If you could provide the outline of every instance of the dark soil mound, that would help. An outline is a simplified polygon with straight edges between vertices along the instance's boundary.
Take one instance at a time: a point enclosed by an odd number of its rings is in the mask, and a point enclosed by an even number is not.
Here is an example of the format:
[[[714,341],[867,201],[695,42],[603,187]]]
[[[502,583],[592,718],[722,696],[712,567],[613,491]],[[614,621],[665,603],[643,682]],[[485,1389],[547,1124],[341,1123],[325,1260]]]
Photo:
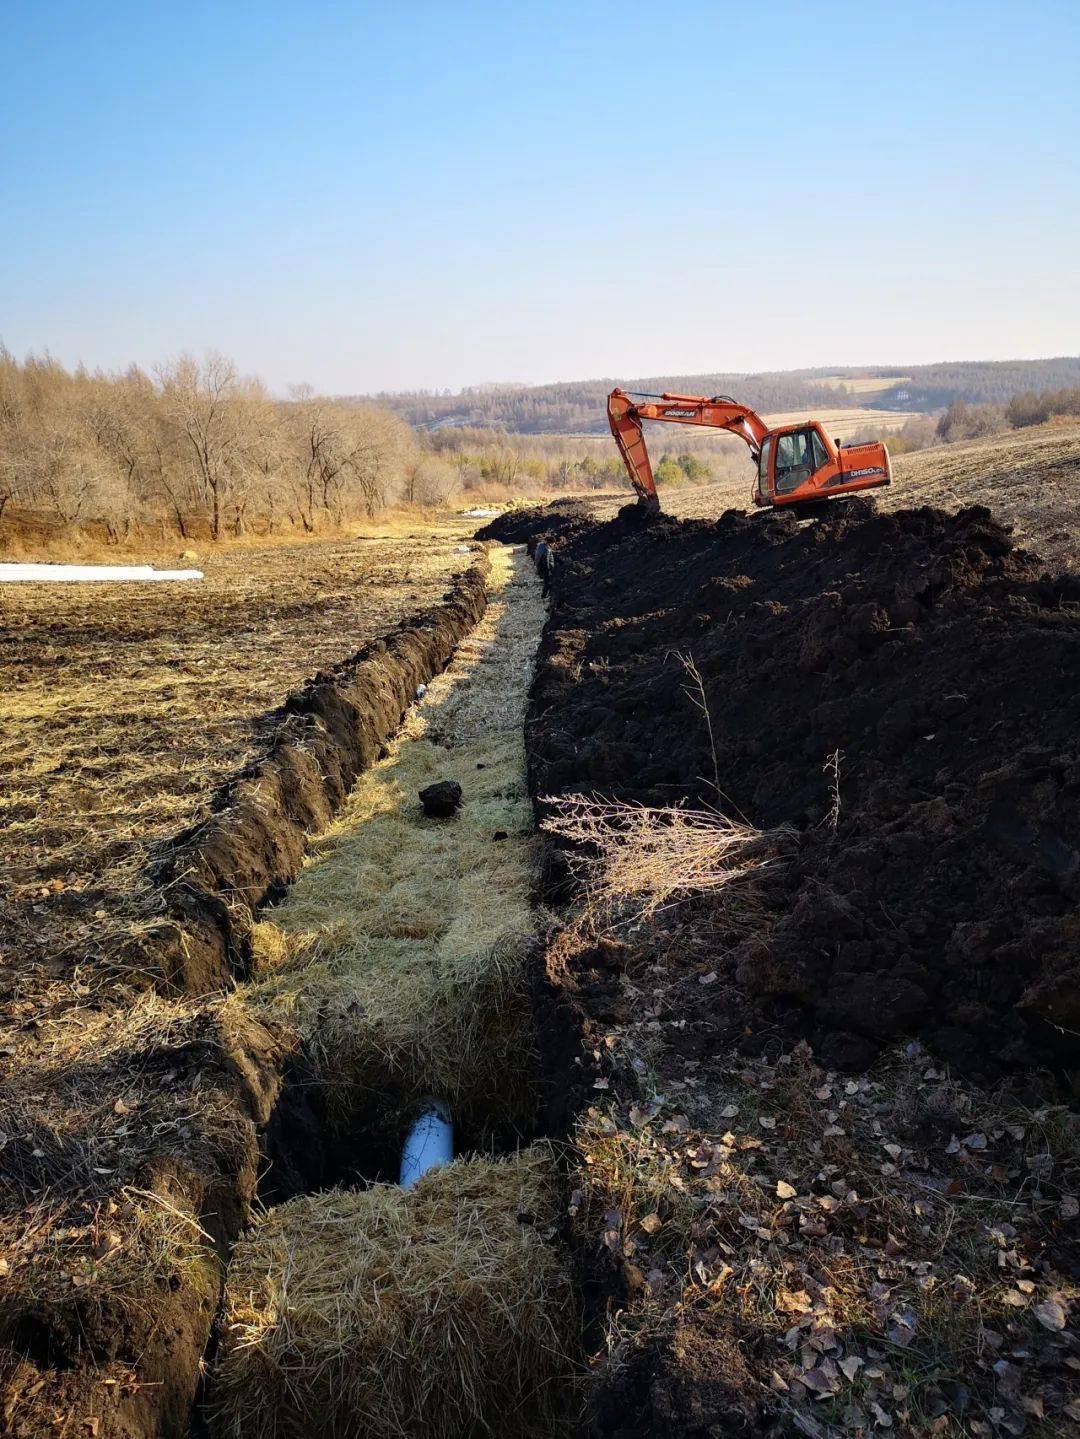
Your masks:
[[[589,522],[579,507],[561,506],[496,521],[500,539],[551,538],[558,548],[554,612],[542,643],[528,731],[534,795],[582,790],[654,803],[714,803],[763,827],[790,824],[800,835],[794,856],[769,883],[770,925],[729,952],[714,1003],[755,1015],[760,1029],[808,1035],[829,1063],[862,1065],[897,1034],[916,1033],[970,1073],[988,1075],[1010,1066],[1061,1062],[1080,1027],[1080,578],[1048,576],[981,507],[951,515],[929,508],[879,515],[870,501],[849,501],[818,521],[800,522],[791,513],[726,514],[717,522],[646,519],[634,505],[607,524]],[[681,656],[692,657],[702,677],[714,734],[721,796],[717,802],[708,732]],[[837,755],[838,797],[828,766]]]
[[[573,500],[560,500],[542,508],[533,507],[510,510],[476,532],[476,540],[497,540],[511,545],[545,540],[551,544],[557,544],[594,526],[587,504]]]
[[[462,802],[462,787],[457,782],[443,780],[428,786],[417,793],[426,816],[438,818],[448,818],[455,814]]]

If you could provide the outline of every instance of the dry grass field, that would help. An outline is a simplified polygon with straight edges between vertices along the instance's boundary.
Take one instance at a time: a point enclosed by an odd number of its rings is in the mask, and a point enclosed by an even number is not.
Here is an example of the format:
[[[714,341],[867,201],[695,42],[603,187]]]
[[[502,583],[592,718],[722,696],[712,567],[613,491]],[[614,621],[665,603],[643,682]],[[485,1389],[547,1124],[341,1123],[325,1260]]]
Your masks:
[[[770,426],[776,426],[814,419],[820,421],[833,437],[846,441],[853,437],[871,432],[885,434],[900,429],[909,421],[917,417],[917,411],[886,411],[862,407],[838,407],[831,410],[812,409],[774,413],[763,417]]]
[[[8,585],[0,593],[0,834],[0,949],[6,958],[46,959],[65,968],[106,948],[154,903],[142,871],[152,846],[203,817],[219,783],[258,753],[274,711],[291,689],[320,667],[334,663],[442,593],[451,573],[468,562],[460,550],[462,529],[224,552],[205,560],[206,579],[186,585]]]
[[[222,784],[280,738],[282,701],[319,668],[333,666],[422,610],[425,619],[408,632],[415,654],[435,645],[432,607],[473,562],[468,523],[388,536],[228,552],[206,561],[206,581],[186,586],[7,586],[2,595],[3,727],[2,967],[0,979],[0,1431],[21,1436],[82,1433],[152,1436],[185,1432],[228,1249],[251,1207],[263,1166],[256,1129],[268,1122],[294,1038],[285,1026],[266,1027],[227,989],[164,995],[124,947],[167,903],[146,865],[180,831],[208,815]],[[291,730],[316,748],[328,728],[310,724]],[[389,675],[397,638],[367,668]]]
[[[898,457],[894,464],[895,483],[886,500],[891,509],[918,504],[933,504],[947,508],[974,503],[986,505],[1005,523],[1011,524],[1020,542],[1053,564],[1075,568],[1080,560],[1080,423],[1053,423],[956,445],[943,446]]]
[[[902,375],[888,375],[886,376],[874,376],[854,377],[832,376],[822,377],[819,383],[838,389],[843,388],[852,394],[863,396],[882,393],[896,385],[905,382],[909,377]]]

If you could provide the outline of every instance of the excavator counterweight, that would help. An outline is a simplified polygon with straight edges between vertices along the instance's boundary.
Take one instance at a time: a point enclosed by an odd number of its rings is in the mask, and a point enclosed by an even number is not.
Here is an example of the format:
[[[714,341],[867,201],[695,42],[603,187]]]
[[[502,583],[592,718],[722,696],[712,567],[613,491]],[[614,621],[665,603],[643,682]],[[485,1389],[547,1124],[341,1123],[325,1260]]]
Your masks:
[[[725,395],[711,398],[672,394],[648,395],[614,389],[608,397],[608,422],[640,502],[650,510],[659,510],[659,499],[643,429],[643,421],[670,422],[730,431],[746,441],[757,473],[751,497],[757,506],[804,505],[891,483],[891,465],[886,447],[881,442],[842,448],[832,441],[819,421],[809,420],[769,428],[756,412]]]

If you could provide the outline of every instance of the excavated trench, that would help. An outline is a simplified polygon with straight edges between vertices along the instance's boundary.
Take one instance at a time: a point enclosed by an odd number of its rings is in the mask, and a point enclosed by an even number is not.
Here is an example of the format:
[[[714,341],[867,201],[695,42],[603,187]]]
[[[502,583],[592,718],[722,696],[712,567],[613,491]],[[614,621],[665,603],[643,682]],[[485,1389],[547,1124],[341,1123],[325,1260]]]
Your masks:
[[[259,1021],[299,1037],[286,1080],[263,1134],[262,1215],[232,1251],[214,1365],[200,1407],[200,1424],[219,1435],[550,1433],[565,1419],[575,1304],[570,1272],[555,1240],[562,1210],[554,1155],[534,1142],[536,1061],[528,972],[537,952],[532,904],[538,858],[525,770],[523,725],[528,688],[545,612],[531,564],[522,552],[499,548],[490,557],[487,610],[443,672],[430,682],[379,759],[357,779],[336,820],[313,845],[296,880],[251,929],[251,963],[236,1000]],[[405,1135],[431,1097],[450,1110],[458,1159],[405,1191],[396,1184]],[[442,818],[425,815],[418,791],[441,780],[461,786],[461,808]]]
[[[502,549],[492,557],[488,611],[443,673],[433,680],[379,760],[361,775],[336,821],[312,848],[302,872],[279,904],[266,910],[254,931],[254,973],[241,996],[255,1012],[297,1027],[304,1045],[267,1131],[264,1199],[278,1199],[350,1178],[370,1181],[396,1177],[403,1131],[420,1099],[433,1092],[452,1106],[462,1149],[511,1148],[531,1125],[532,1089],[528,1072],[533,1046],[524,975],[532,940],[535,849],[524,771],[523,723],[526,693],[544,614],[527,561]],[[420,790],[441,780],[459,784],[464,802],[452,818],[427,818],[418,800]]]
[[[210,819],[169,845],[157,864],[169,914],[126,955],[156,986],[97,1018],[100,1079],[85,1075],[88,1096],[99,1090],[126,1167],[101,1169],[83,1204],[95,1227],[66,1234],[48,1261],[51,1288],[5,1296],[0,1317],[0,1388],[13,1435],[44,1433],[59,1414],[101,1436],[241,1434],[556,1432],[566,1407],[576,1301],[558,1238],[562,1210],[553,1155],[536,1136],[535,1047],[527,970],[537,951],[532,903],[537,859],[522,740],[526,697],[545,612],[533,568],[522,550],[484,549],[441,601],[288,698],[270,751],[221,793]],[[431,1097],[450,1106],[458,1160],[425,1176],[407,1194],[396,1185],[404,1134]],[[461,785],[462,806],[449,818],[426,818],[416,792],[447,778]],[[96,1238],[104,1215],[119,1226],[123,1269]],[[72,1291],[72,1266],[91,1276]],[[227,1267],[224,1305],[210,1328]]]

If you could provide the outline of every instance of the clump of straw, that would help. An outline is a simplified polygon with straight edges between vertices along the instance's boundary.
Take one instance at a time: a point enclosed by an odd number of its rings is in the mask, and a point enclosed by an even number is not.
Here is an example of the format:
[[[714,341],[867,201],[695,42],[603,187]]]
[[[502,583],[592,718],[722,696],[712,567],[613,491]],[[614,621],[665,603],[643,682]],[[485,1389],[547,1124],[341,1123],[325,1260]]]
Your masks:
[[[314,947],[302,967],[267,977],[249,991],[249,1003],[295,1026],[326,1099],[327,1117],[337,1132],[350,1133],[377,1095],[416,1099],[434,1091],[447,1099],[462,1122],[482,1124],[523,1121],[532,1110],[533,1041],[531,1019],[524,983],[526,939],[512,936],[477,952],[447,956],[436,950],[425,955],[413,942],[351,943],[340,949]]]
[[[570,1368],[567,1351],[573,1326],[572,1288],[566,1266],[547,1236],[556,1223],[557,1203],[551,1152],[537,1145],[508,1160],[466,1159],[430,1172],[410,1192],[382,1184],[365,1191],[334,1190],[300,1198],[269,1212],[237,1246],[229,1273],[223,1341],[212,1402],[216,1434],[234,1439],[363,1435],[371,1439],[446,1439],[463,1435],[535,1436],[559,1433]]]
[[[672,903],[706,892],[722,900],[728,919],[750,919],[753,908],[752,880],[777,857],[790,832],[786,830],[763,831],[714,811],[648,806],[575,794],[543,799],[549,812],[541,827],[583,848],[568,859],[591,901],[647,918]]]

